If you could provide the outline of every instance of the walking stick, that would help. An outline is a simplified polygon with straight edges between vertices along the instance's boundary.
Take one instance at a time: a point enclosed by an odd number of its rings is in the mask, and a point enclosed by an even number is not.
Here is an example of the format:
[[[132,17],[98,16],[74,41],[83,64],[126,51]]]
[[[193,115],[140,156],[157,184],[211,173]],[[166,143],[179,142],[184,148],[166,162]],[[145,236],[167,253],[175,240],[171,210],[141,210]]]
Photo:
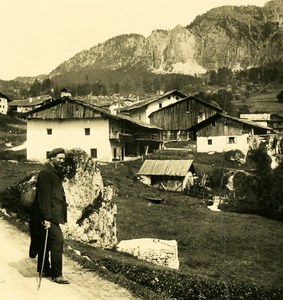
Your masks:
[[[38,291],[40,289],[41,281],[43,273],[44,266],[46,253],[47,244],[48,236],[48,229],[47,227],[46,232],[45,238],[44,249],[42,263],[41,271],[39,275]]]

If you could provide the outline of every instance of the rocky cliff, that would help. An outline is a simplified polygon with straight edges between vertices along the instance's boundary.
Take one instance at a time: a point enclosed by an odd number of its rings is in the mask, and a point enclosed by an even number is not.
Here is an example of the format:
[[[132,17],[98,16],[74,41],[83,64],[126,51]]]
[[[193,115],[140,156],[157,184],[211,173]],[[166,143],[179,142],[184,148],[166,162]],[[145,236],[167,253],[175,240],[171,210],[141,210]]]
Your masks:
[[[147,37],[137,34],[121,35],[110,39],[105,42],[79,53],[56,68],[50,75],[51,77],[87,68],[89,70],[124,70],[139,69],[146,70],[156,73],[178,73],[191,75],[204,73],[208,70],[217,69],[221,67],[227,67],[233,69],[242,69],[282,61],[283,21],[283,0],[273,0],[266,3],[264,7],[250,6],[225,6],[215,8],[202,15],[196,17],[192,23],[185,27],[178,25],[171,30],[155,30]]]

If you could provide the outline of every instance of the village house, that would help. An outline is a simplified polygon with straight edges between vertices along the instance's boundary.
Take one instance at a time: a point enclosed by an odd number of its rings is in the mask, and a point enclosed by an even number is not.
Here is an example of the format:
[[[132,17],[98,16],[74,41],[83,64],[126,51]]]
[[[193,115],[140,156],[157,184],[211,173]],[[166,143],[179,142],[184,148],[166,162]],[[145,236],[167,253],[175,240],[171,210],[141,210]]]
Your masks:
[[[165,107],[153,112],[149,115],[150,123],[163,129],[163,139],[168,141],[171,140],[186,140],[191,139],[195,140],[195,136],[190,136],[189,128],[193,126],[223,110],[216,104],[209,103],[205,101],[189,96]]]
[[[8,111],[9,107],[9,101],[10,101],[9,97],[8,97],[2,93],[0,93],[0,112],[1,114],[5,114],[6,115]]]
[[[209,118],[191,127],[190,129],[197,137],[196,141],[197,145],[197,152],[208,152],[212,151],[219,152],[224,152],[237,149],[246,154],[252,144],[256,142],[259,139],[263,139],[275,131],[273,129],[254,122],[245,120],[227,115],[228,114],[218,113]]]
[[[252,114],[240,114],[240,118],[245,120],[249,120],[260,124],[264,126],[270,127],[277,131],[279,133],[283,133],[283,117],[277,114],[273,113],[256,113]]]
[[[138,156],[161,148],[161,144],[160,135],[161,129],[153,125],[141,122],[124,115],[115,115],[106,110],[80,100],[76,100],[69,97],[63,97],[26,113],[23,117],[27,118],[27,159],[32,160],[41,161],[45,160],[49,151],[57,147],[63,147],[67,149],[80,148],[90,155],[91,157],[101,161],[110,161],[114,159],[123,160],[130,156]]]
[[[122,109],[128,107],[134,103],[135,101],[131,99],[127,98],[123,98],[119,99],[110,99],[107,101],[95,104],[97,106],[102,108],[107,109],[113,114],[119,114],[121,110]]]
[[[193,165],[193,160],[145,160],[143,164],[137,174],[137,175],[141,182],[148,185],[162,189],[170,191],[188,192],[188,191],[194,184],[194,179],[195,169]]]
[[[181,99],[186,97],[186,95],[182,93],[177,90],[172,90],[156,97],[139,101],[130,106],[119,109],[121,113],[129,116],[135,119],[146,123],[150,123],[150,120],[149,115],[153,112],[178,101]]]
[[[42,106],[54,100],[54,98],[48,95],[41,95],[43,96],[30,97],[26,99],[20,100],[13,100],[10,104],[9,106],[11,111],[19,113],[25,113],[34,109]]]

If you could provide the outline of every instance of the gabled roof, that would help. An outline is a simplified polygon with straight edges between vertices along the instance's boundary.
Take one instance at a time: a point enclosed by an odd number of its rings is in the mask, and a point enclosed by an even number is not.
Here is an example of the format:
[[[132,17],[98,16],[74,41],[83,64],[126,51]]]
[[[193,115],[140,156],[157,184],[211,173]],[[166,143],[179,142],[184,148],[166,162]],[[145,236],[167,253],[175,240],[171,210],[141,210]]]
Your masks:
[[[188,97],[182,99],[177,101],[177,102],[171,104],[159,109],[158,111],[155,111],[150,114],[149,117],[156,113],[158,113],[163,110],[165,110],[176,105],[178,105],[184,101],[193,100],[202,104],[203,105],[211,108],[218,112],[222,112],[223,111],[217,103],[213,104],[200,99],[196,98],[192,96],[188,96]]]
[[[40,104],[44,102],[49,100],[53,100],[53,98],[51,96],[47,95],[41,95],[43,96],[32,97],[27,99],[21,100],[14,100],[9,104],[12,108],[13,106],[17,107],[32,107]]]
[[[0,92],[0,98],[3,98],[8,100],[9,101],[10,100],[9,97]]]
[[[193,167],[193,160],[145,160],[142,166],[137,174],[140,175],[154,175],[159,176],[163,175],[172,176],[185,176],[191,167],[192,169]]]
[[[157,97],[153,97],[148,99],[142,100],[132,105],[121,109],[121,111],[128,111],[139,108],[146,106],[149,104],[157,101],[172,94],[175,94],[181,98],[187,97],[186,96],[186,95],[177,90],[173,90],[168,92],[167,92],[162,95],[161,95]]]
[[[71,93],[71,91],[66,88],[64,88],[60,90],[62,91],[60,92],[66,92]]]
[[[281,121],[283,120],[283,116],[281,116],[275,113],[251,113],[249,114],[242,114],[240,115],[241,119],[245,119],[254,121],[255,122],[272,121]]]
[[[77,100],[69,97],[62,97],[35,109],[23,114],[22,118],[34,119],[38,119],[42,118],[41,113],[45,111],[60,105],[63,105],[67,103],[71,104],[76,104],[82,107],[88,108],[90,111],[95,112],[101,113],[102,115],[114,120],[123,120],[139,126],[148,128],[153,129],[160,130],[162,129],[154,125],[139,121],[127,116],[120,114],[114,115],[108,110],[98,107],[94,105],[81,100]],[[67,117],[61,114],[60,119],[68,118],[69,119],[81,119],[88,118],[84,115],[77,115],[75,111],[71,110],[67,112]],[[50,117],[46,116],[43,118],[48,119],[55,119],[54,114],[50,115]]]
[[[249,121],[231,116],[222,113],[218,113],[201,122],[189,128],[189,130],[193,130],[191,131],[197,130],[206,126],[217,119],[221,118],[225,118],[227,120],[232,120],[246,125],[255,128],[260,128],[262,129],[274,131],[274,129],[260,124],[252,121]]]

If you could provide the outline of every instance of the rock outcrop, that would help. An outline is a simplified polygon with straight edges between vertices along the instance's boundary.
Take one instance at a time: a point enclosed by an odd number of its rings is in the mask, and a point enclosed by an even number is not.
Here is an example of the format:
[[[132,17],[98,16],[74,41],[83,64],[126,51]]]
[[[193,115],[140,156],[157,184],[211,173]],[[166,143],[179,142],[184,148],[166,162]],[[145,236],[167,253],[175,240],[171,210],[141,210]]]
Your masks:
[[[86,154],[82,152],[78,152],[74,151],[72,156],[75,164],[70,172],[73,176],[68,176],[64,183],[64,188],[68,205],[68,222],[63,228],[66,237],[90,244],[97,247],[106,248],[113,248],[117,243],[116,217],[117,211],[116,204],[112,203],[113,189],[109,186],[104,188],[102,177],[99,169],[93,160]]]

